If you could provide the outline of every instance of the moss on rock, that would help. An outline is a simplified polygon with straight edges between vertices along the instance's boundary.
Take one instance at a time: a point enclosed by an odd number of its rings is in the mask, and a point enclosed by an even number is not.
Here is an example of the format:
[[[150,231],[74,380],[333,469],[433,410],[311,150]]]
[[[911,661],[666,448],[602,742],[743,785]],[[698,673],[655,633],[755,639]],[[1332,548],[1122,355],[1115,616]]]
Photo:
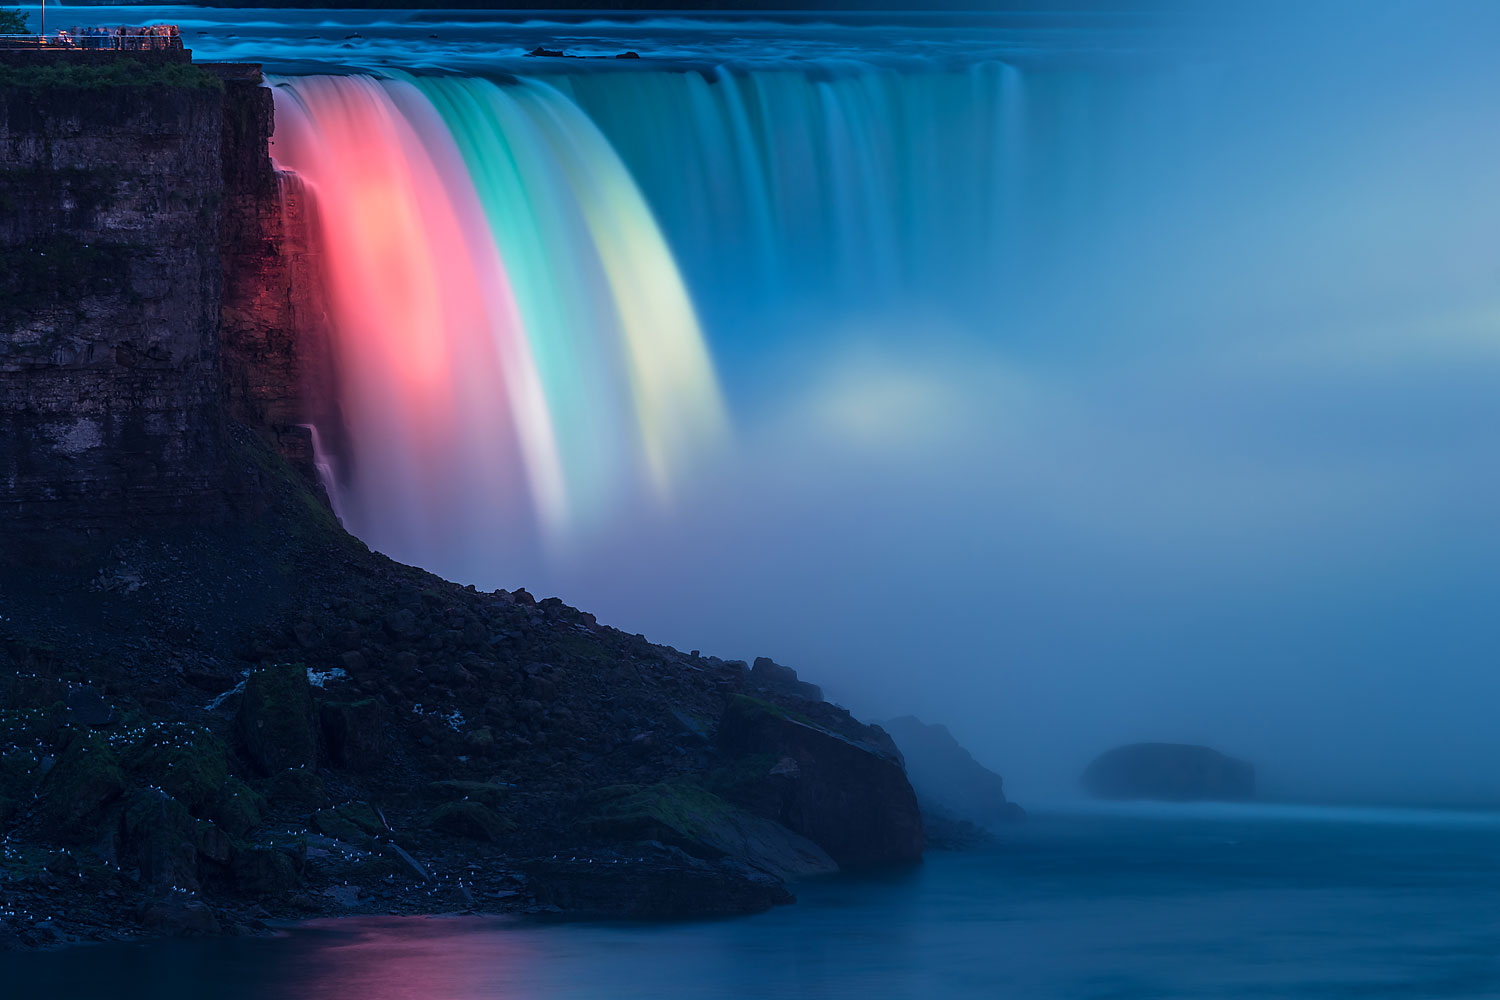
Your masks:
[[[317,730],[316,715],[305,667],[301,664],[278,664],[253,671],[248,677],[237,716],[237,729],[247,757],[262,774],[271,775],[286,769],[314,765],[317,758]]]
[[[75,733],[57,763],[43,781],[39,816],[44,829],[59,840],[77,843],[88,839],[94,834],[108,807],[122,796],[126,789],[125,778],[106,738],[100,733]]]
[[[159,786],[179,801],[195,816],[204,816],[230,778],[228,751],[224,743],[206,727],[180,723],[152,723],[117,734],[111,739],[122,766],[132,778],[147,784]]]
[[[232,837],[242,837],[261,824],[266,804],[265,799],[256,791],[238,778],[230,777],[218,791],[208,809],[208,817]]]
[[[495,841],[516,830],[516,824],[487,806],[472,800],[444,803],[433,810],[429,817],[429,825],[438,832],[469,839]]]

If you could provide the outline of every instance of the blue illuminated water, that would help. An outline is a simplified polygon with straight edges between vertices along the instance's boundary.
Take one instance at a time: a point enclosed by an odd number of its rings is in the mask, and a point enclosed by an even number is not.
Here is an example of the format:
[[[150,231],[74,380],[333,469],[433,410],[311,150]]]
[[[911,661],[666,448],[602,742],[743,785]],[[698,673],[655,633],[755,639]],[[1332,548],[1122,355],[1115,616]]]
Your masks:
[[[0,960],[0,975],[23,996],[317,1000],[453,1000],[551,998],[1036,998],[1487,997],[1500,992],[1500,814],[1243,807],[1218,810],[1167,809],[1037,818],[986,853],[934,855],[919,869],[876,877],[838,878],[799,887],[800,904],[757,917],[694,924],[534,926],[494,919],[448,918],[332,922],[292,930],[277,938],[106,947]]]

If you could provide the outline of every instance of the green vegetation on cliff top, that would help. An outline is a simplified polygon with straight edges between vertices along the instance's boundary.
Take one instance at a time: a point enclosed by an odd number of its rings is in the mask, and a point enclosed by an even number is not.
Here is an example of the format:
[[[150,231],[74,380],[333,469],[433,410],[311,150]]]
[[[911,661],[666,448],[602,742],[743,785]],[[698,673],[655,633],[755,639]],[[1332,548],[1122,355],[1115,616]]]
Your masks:
[[[8,65],[0,63],[0,90],[37,90],[58,89],[94,92],[123,87],[173,88],[195,90],[223,90],[223,82],[213,73],[187,63],[158,63],[130,58],[122,58],[111,62],[98,64]]]

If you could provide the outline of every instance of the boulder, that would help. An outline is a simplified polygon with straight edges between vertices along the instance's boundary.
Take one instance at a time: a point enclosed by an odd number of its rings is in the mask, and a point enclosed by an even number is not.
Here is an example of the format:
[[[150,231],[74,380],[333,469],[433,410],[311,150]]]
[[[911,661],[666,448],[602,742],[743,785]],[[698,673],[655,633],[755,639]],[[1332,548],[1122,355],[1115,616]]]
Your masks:
[[[68,690],[65,701],[68,722],[78,725],[94,727],[104,727],[113,723],[117,717],[114,708],[108,704],[97,690],[87,685]]]
[[[843,868],[920,860],[923,847],[923,830],[916,797],[898,756],[874,742],[865,742],[828,730],[765,701],[740,695],[731,698],[718,728],[719,745],[726,753],[769,766],[736,782],[730,794],[739,802],[814,842]]]
[[[509,797],[514,786],[501,782],[486,782],[450,779],[429,782],[427,792],[434,798],[451,801],[466,799],[472,799],[493,807],[498,807],[504,804]]]
[[[124,776],[106,738],[101,733],[81,732],[74,735],[55,766],[50,770],[42,784],[42,795],[39,815],[43,828],[60,840],[75,843],[90,839],[109,806],[123,796],[126,788]]]
[[[607,841],[653,841],[680,848],[689,855],[704,859],[737,858],[757,869],[783,879],[837,872],[838,866],[821,847],[779,823],[732,804],[700,786],[686,783],[664,783],[651,786],[617,786],[600,790],[593,797],[594,813],[584,826],[591,835]]]
[[[222,741],[204,726],[159,722],[141,726],[116,739],[121,766],[139,782],[160,787],[195,814],[201,814],[219,795],[229,780],[228,750]]]
[[[1214,800],[1236,801],[1252,799],[1256,791],[1253,765],[1205,746],[1165,743],[1139,743],[1116,748],[1097,757],[1084,772],[1081,784],[1094,797],[1109,799],[1146,799],[1172,801]]]
[[[312,817],[313,826],[325,835],[350,844],[365,845],[375,836],[386,832],[385,823],[375,808],[364,802],[349,802],[338,806],[318,810]]]
[[[163,889],[176,888],[196,891],[198,862],[197,844],[199,836],[197,825],[184,805],[159,788],[152,787],[135,791],[127,802],[123,821],[124,855],[137,863],[143,883]]]
[[[328,804],[328,795],[325,784],[314,767],[300,766],[283,770],[260,782],[259,791],[269,802],[281,808],[297,811],[311,811]]]
[[[300,886],[301,880],[292,857],[285,852],[274,847],[260,846],[236,852],[232,864],[234,880],[240,891],[256,895],[274,895],[294,890]]]
[[[317,718],[305,667],[299,664],[279,664],[252,671],[247,678],[237,717],[237,729],[247,757],[260,773],[269,775],[286,769],[314,765],[317,757]]]
[[[482,841],[494,841],[515,830],[516,825],[489,807],[472,800],[443,803],[432,811],[429,817],[429,824],[435,831],[453,836]]]
[[[385,712],[380,703],[372,698],[354,702],[331,702],[323,704],[320,709],[321,724],[329,756],[335,764],[353,771],[369,771],[383,762],[385,749]]]
[[[221,931],[219,920],[211,908],[201,901],[183,899],[175,896],[149,903],[140,910],[139,919],[145,928],[160,934],[185,937],[218,935]]]
[[[729,858],[714,862],[688,856],[679,850],[658,849],[644,856],[594,859],[583,857],[536,859],[523,864],[527,885],[538,907],[573,918],[676,919],[756,913],[796,901],[777,878]]]
[[[907,775],[923,805],[924,817],[931,815],[949,822],[966,821],[980,827],[991,828],[1024,818],[1024,812],[1005,798],[1002,778],[980,764],[958,743],[943,725],[923,723],[911,715],[884,722],[881,727],[894,739],[905,761]]]
[[[758,657],[750,670],[750,682],[760,688],[816,702],[824,701],[821,689],[816,685],[800,680],[795,670],[779,664],[767,657]]]
[[[208,808],[208,815],[232,837],[242,837],[261,824],[266,802],[261,795],[238,778],[230,777],[218,791]]]

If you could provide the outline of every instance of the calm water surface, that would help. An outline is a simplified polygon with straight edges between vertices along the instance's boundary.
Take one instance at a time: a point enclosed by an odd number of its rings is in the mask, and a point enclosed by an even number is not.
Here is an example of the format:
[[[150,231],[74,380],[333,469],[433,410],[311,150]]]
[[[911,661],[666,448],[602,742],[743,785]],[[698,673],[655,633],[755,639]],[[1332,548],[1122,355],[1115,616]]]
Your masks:
[[[753,918],[691,924],[538,926],[499,920],[450,918],[338,921],[294,929],[279,938],[98,947],[0,960],[0,975],[18,997],[214,998],[319,998],[323,1000],[465,1000],[469,998],[813,998],[1500,997],[1500,815],[1342,810],[1228,808],[1040,817],[986,853],[934,856],[918,870],[874,878],[839,878],[799,887],[800,904]]]

